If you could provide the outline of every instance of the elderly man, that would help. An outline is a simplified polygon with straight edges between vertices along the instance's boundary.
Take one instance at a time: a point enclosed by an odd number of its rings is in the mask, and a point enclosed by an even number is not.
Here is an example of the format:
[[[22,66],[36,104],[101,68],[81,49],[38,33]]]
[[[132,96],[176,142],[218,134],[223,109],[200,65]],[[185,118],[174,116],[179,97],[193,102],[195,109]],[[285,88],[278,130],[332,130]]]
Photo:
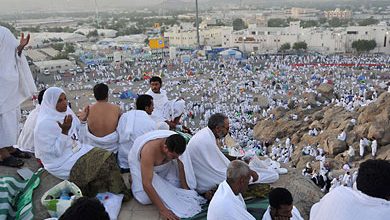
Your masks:
[[[390,162],[383,160],[367,160],[360,165],[356,182],[356,189],[350,188],[351,187],[340,186],[334,189],[323,197],[320,201],[312,206],[310,214],[310,219],[317,220],[340,219],[346,220],[363,219],[377,220],[388,219],[390,215],[390,192],[389,188],[390,184]]]
[[[187,148],[196,179],[196,188],[198,192],[203,193],[207,192],[213,189],[226,179],[226,170],[230,162],[220,150],[217,144],[217,140],[225,137],[229,131],[229,119],[224,115],[220,113],[216,113],[210,117],[207,127],[202,129],[193,136],[189,142]],[[250,171],[254,181],[258,181],[258,175],[256,172],[260,172],[260,182],[265,183],[275,182],[279,177],[278,173],[272,169],[272,170],[258,168],[256,171]]]
[[[121,113],[120,107],[116,105],[112,104],[108,102],[108,86],[102,83],[101,83],[94,86],[94,95],[97,102],[95,104],[86,107],[86,111],[88,115],[86,130],[87,143],[93,146],[101,148],[116,153],[118,149],[118,134],[116,130]]]
[[[262,220],[276,220],[274,219],[281,220],[303,220],[298,209],[294,206],[293,205],[293,198],[291,194],[287,189],[283,188],[274,188],[269,194],[269,204],[270,204],[267,209],[263,216]]]
[[[22,52],[24,48],[28,43],[30,38],[30,34],[25,38],[23,32],[21,35],[20,42],[17,41],[11,31],[0,25],[0,90],[1,94],[0,103],[0,165],[12,167],[19,167],[23,166],[24,162],[16,157],[25,158],[30,156],[13,147],[17,142],[19,131],[20,108],[20,104],[33,95],[37,90],[26,59]]]
[[[176,220],[180,218],[188,218],[193,216],[201,211],[201,204],[205,202],[203,198],[198,195],[196,191],[189,189],[186,178],[185,167],[179,158],[184,152],[186,148],[186,143],[184,138],[175,132],[164,130],[156,130],[145,134],[139,137],[135,140],[132,148],[129,154],[129,159],[130,171],[132,179],[132,191],[135,199],[142,204],[149,204],[153,203],[158,209],[162,216],[170,220]]]
[[[211,201],[208,209],[207,218],[209,220],[254,220],[255,218],[246,210],[246,206],[242,195],[248,188],[249,181],[251,177],[249,168],[247,164],[243,161],[235,160],[230,163],[227,169],[226,175],[227,179],[220,184]]]
[[[118,162],[121,169],[125,172],[129,170],[128,155],[131,149],[136,138],[142,135],[151,131],[156,130],[157,127],[155,121],[152,120],[150,115],[152,114],[154,107],[153,102],[153,98],[149,95],[140,95],[136,101],[136,110],[132,110],[123,114],[120,119],[118,125],[117,130],[119,137]]]

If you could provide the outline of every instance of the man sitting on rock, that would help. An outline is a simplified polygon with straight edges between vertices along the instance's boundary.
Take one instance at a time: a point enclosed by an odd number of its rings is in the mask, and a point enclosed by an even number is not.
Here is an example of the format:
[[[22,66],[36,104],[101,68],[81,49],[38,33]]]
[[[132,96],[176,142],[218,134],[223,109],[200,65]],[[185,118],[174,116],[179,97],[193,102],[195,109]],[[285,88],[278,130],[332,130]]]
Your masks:
[[[86,142],[91,145],[97,147],[116,153],[118,149],[118,134],[116,130],[121,113],[119,106],[112,104],[108,102],[108,86],[102,83],[95,85],[94,90],[94,95],[97,101],[95,104],[86,107],[86,111],[88,115],[86,130],[86,134],[87,138]]]
[[[226,176],[226,180],[220,184],[211,201],[208,209],[207,218],[209,220],[254,220],[255,218],[247,211],[245,203],[242,195],[248,188],[249,181],[251,177],[250,170],[248,166],[245,162],[238,160],[233,160],[229,165],[227,169]]]
[[[390,184],[390,162],[383,160],[367,160],[360,165],[356,182],[357,190],[349,187],[341,186],[337,187],[327,194],[317,203],[312,206],[310,214],[310,219],[320,220],[337,219],[349,220],[360,219],[380,220],[389,218],[390,214],[390,192],[389,188]]]
[[[263,216],[262,220],[303,220],[298,209],[294,206],[293,205],[293,198],[291,194],[287,189],[283,188],[274,188],[269,194],[269,205],[264,215]]]

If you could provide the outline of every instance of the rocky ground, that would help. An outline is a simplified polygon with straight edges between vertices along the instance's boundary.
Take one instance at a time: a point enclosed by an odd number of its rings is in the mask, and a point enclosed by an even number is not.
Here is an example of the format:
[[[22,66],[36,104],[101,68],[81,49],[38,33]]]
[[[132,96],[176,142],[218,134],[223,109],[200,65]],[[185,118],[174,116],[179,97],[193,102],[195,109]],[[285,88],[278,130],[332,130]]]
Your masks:
[[[316,102],[325,100],[329,101],[336,96],[331,85],[324,84],[316,89],[322,94],[308,93],[303,94],[305,102],[297,104],[290,102],[288,111],[281,107],[273,109],[271,113],[275,115],[275,120],[265,119],[259,120],[254,129],[254,136],[260,140],[272,143],[277,137],[281,140],[290,137],[291,141],[296,147],[291,161],[289,165],[293,165],[300,169],[304,167],[307,162],[314,160],[311,156],[303,156],[301,152],[304,146],[318,144],[326,153],[326,157],[330,162],[334,171],[340,169],[347,159],[346,152],[351,145],[354,149],[357,160],[354,161],[354,167],[357,167],[364,160],[371,158],[371,149],[366,149],[365,157],[362,159],[358,158],[359,152],[359,142],[360,138],[376,138],[378,145],[377,159],[390,160],[390,133],[388,132],[390,128],[390,93],[385,91],[381,91],[379,97],[375,102],[351,112],[342,107],[331,104],[324,106],[316,107]],[[344,130],[347,135],[346,141],[341,141],[337,139],[338,135]],[[308,131],[315,128],[321,132],[316,136],[309,136]],[[291,118],[292,113],[298,115],[298,120],[292,120]],[[350,119],[356,119],[355,126]],[[314,108],[307,109],[308,104]],[[307,116],[308,120],[304,120]]]

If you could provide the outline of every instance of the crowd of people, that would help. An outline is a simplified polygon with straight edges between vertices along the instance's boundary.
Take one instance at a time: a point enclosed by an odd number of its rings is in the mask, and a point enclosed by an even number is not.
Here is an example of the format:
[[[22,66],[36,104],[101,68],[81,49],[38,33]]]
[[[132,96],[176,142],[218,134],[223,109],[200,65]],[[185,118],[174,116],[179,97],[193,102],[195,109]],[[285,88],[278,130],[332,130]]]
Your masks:
[[[382,85],[375,74],[366,70],[344,69],[333,65],[312,67],[314,63],[346,63],[367,64],[375,62],[388,62],[390,58],[378,58],[360,57],[355,59],[337,56],[255,56],[248,59],[249,65],[236,60],[200,61],[181,63],[177,60],[169,61],[154,66],[147,62],[137,64],[134,73],[139,73],[142,68],[165,76],[164,91],[162,77],[154,76],[134,90],[138,93],[133,110],[125,109],[109,102],[109,87],[104,83],[99,82],[92,88],[96,103],[82,103],[86,106],[76,113],[70,108],[66,93],[61,87],[50,87],[39,92],[37,108],[28,115],[17,143],[20,112],[20,104],[35,93],[36,89],[25,58],[22,53],[30,38],[22,35],[19,44],[8,29],[0,27],[1,53],[0,63],[5,72],[0,77],[5,95],[1,101],[0,116],[0,165],[14,167],[24,166],[20,158],[31,157],[26,151],[33,153],[47,171],[58,178],[72,181],[80,188],[85,196],[93,197],[99,192],[123,193],[125,202],[133,196],[140,204],[154,204],[162,216],[168,219],[190,218],[202,211],[202,207],[209,199],[208,219],[254,219],[246,209],[242,194],[248,190],[248,184],[276,182],[285,171],[278,162],[288,163],[294,150],[288,137],[283,148],[278,140],[274,146],[253,139],[253,126],[259,119],[276,120],[271,110],[277,107],[289,108],[285,96],[298,103],[303,101],[297,97],[308,91],[316,93],[315,86],[332,81],[339,96],[331,102],[352,111],[375,100],[377,96],[365,97],[368,91],[375,91],[374,85]],[[311,219],[355,219],[354,216],[366,216],[372,219],[382,219],[389,215],[389,161],[370,160],[360,165],[356,181],[356,189],[352,189],[353,182],[346,177],[340,187],[335,187],[318,203],[314,205],[310,213]],[[293,199],[290,192],[283,188],[275,188],[269,194],[269,206],[262,219],[302,219],[297,208],[293,206]],[[225,148],[224,139],[228,134],[236,140],[247,163],[238,160],[230,161],[221,150]],[[320,158],[323,185],[328,191],[331,187],[330,179],[325,179],[327,168],[321,148],[308,148],[309,154]],[[354,213],[343,211],[334,201],[363,205],[369,202],[371,210],[360,209]],[[129,172],[131,177],[131,189],[126,188],[121,173]],[[73,215],[84,211],[71,207],[62,219],[71,219]],[[262,106],[254,101],[253,94],[260,94],[267,104]],[[203,77],[190,77],[187,73],[188,69],[199,72]],[[95,201],[83,200],[74,205],[83,206]],[[258,153],[267,156],[268,160],[259,160]],[[177,66],[170,73],[164,66]],[[376,151],[377,143],[372,140],[371,148]],[[367,146],[362,140],[360,154]],[[316,102],[317,106],[326,105],[330,102]],[[291,63],[304,63],[298,69]],[[311,135],[315,136],[320,132],[313,128]],[[370,82],[361,82],[371,75]],[[387,71],[386,67],[381,66],[380,72]],[[76,106],[83,106],[75,98]],[[182,76],[184,81],[173,79]],[[340,211],[331,211],[330,206]],[[294,114],[290,120],[297,120]],[[342,73],[349,79],[341,78]],[[102,74],[106,79],[111,76]],[[306,87],[296,86],[303,83]]]

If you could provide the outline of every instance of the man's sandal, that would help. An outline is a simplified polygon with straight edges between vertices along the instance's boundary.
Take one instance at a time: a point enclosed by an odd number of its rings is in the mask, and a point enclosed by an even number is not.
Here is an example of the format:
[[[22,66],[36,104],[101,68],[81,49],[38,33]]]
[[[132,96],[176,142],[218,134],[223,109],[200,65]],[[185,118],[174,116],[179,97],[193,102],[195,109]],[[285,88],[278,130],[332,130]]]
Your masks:
[[[0,166],[3,166],[14,167],[18,168],[24,165],[24,161],[21,160],[11,155],[12,156],[10,156],[6,158],[1,161],[0,162]]]
[[[15,147],[15,151],[11,153],[10,154],[15,157],[20,158],[29,159],[31,158],[31,154],[27,152],[24,152],[16,148]]]

